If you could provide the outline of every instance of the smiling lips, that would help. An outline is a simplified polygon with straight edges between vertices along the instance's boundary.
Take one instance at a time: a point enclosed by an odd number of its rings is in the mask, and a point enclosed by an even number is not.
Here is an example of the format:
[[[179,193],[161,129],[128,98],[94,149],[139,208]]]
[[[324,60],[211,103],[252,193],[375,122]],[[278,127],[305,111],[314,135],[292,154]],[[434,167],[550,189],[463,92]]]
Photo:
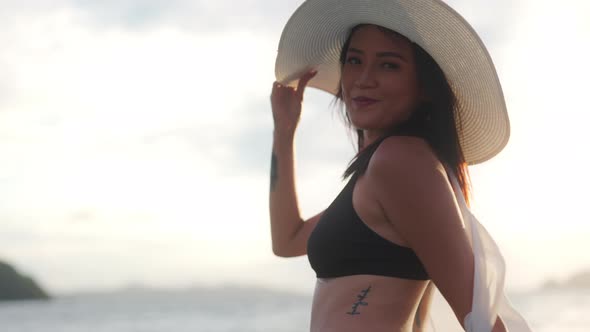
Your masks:
[[[358,108],[369,106],[379,101],[380,100],[373,99],[368,97],[361,96],[357,97],[351,98],[355,106]]]

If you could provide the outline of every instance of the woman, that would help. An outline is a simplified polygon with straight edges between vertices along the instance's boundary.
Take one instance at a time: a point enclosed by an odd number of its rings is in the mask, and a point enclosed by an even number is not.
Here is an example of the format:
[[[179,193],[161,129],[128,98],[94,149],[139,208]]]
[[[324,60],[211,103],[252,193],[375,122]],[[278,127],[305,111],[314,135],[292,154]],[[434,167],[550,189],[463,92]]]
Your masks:
[[[277,58],[277,81],[273,85],[271,100],[275,126],[271,174],[270,210],[273,252],[287,258],[306,254],[318,277],[312,306],[311,331],[425,331],[432,293],[438,289],[450,305],[457,319],[466,331],[529,331],[528,327],[503,296],[503,262],[493,242],[465,207],[469,194],[467,165],[485,161],[499,152],[507,142],[509,127],[500,85],[486,50],[476,34],[458,14],[438,0],[364,0],[308,0],[293,15],[284,29]],[[333,94],[344,103],[346,119],[358,134],[358,154],[344,174],[351,179],[327,210],[305,221],[300,217],[295,190],[293,144],[305,87],[309,84]]]

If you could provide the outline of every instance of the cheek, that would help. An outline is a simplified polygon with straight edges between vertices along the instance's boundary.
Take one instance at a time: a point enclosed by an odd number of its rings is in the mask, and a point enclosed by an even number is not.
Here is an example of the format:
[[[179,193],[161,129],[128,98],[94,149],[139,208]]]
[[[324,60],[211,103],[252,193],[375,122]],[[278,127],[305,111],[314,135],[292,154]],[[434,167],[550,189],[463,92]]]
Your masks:
[[[348,88],[350,85],[346,76],[346,75],[343,74],[341,77],[340,82],[340,86],[343,92],[343,95],[348,92]]]
[[[412,108],[419,103],[419,90],[417,86],[413,83],[409,84],[406,81],[399,84],[391,85],[388,90],[393,92],[390,95],[390,101],[394,103],[399,103],[402,108]]]

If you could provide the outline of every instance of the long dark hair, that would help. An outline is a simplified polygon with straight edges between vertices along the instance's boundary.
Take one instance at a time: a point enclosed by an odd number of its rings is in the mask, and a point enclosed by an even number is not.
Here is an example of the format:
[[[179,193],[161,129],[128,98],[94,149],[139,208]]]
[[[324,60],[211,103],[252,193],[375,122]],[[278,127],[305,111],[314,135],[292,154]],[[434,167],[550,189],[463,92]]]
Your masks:
[[[456,97],[447,80],[444,73],[434,59],[422,48],[396,32],[386,28],[378,26],[381,31],[389,35],[401,37],[409,41],[413,48],[419,85],[423,92],[428,98],[415,108],[408,120],[390,129],[380,138],[371,144],[363,148],[364,143],[363,130],[356,129],[358,152],[342,176],[346,178],[352,175],[362,175],[367,169],[370,159],[381,142],[388,137],[395,135],[405,135],[422,137],[428,142],[441,162],[448,166],[457,178],[466,202],[469,203],[471,194],[468,168],[464,158],[459,139],[457,124],[461,124],[460,115],[456,107]],[[342,48],[340,55],[340,65],[344,66],[348,49],[352,35],[362,24],[353,28]],[[344,107],[342,107],[344,120],[350,129],[354,128]],[[340,84],[335,101],[343,105],[342,89]]]

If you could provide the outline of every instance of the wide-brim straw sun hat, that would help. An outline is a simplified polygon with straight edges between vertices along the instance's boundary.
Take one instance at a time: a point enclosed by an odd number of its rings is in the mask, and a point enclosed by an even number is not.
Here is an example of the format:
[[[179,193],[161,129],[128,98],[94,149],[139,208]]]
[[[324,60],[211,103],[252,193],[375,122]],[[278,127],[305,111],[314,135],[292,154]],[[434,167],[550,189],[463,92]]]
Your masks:
[[[300,75],[311,68],[316,68],[319,72],[307,85],[336,95],[340,80],[340,52],[352,28],[360,24],[378,25],[399,33],[423,48],[441,67],[457,99],[459,138],[465,159],[468,164],[481,163],[497,155],[507,144],[510,134],[510,125],[502,89],[492,60],[483,42],[468,22],[459,14],[445,3],[439,0],[306,0],[292,15],[283,29],[279,44],[275,68],[276,81],[286,85],[295,86]]]

